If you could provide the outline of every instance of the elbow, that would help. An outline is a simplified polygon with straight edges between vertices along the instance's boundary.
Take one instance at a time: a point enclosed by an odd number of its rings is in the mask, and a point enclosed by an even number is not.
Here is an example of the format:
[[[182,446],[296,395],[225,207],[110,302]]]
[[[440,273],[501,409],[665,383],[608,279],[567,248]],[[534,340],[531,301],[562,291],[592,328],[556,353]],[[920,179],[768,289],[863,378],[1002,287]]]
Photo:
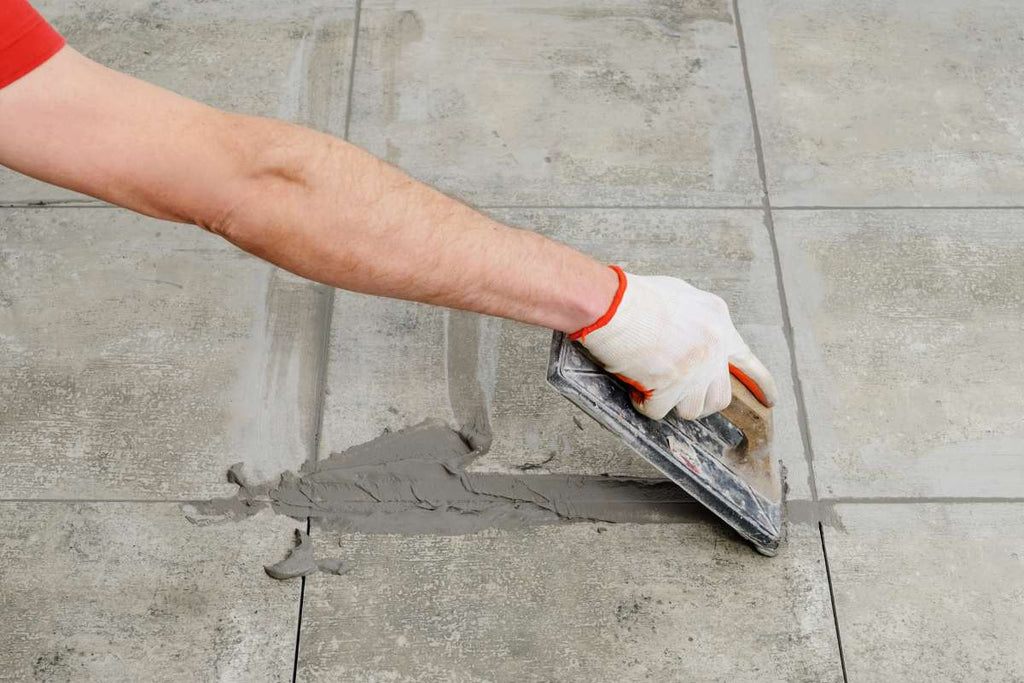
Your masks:
[[[287,223],[306,203],[314,188],[318,168],[322,163],[332,139],[326,136],[318,136],[296,126],[277,121],[230,114],[221,141],[224,170],[213,191],[206,194],[207,200],[196,207],[191,222],[249,251],[257,252],[261,242],[273,238],[273,234],[287,227]]]

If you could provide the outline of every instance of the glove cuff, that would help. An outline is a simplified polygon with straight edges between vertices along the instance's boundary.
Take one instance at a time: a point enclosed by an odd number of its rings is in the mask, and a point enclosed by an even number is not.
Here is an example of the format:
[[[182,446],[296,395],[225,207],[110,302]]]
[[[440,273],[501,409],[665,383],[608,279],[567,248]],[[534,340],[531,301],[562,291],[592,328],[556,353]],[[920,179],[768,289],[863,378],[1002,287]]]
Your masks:
[[[569,335],[569,340],[584,342],[588,334],[605,326],[614,316],[621,302],[627,287],[627,279],[625,274],[619,266],[611,265],[610,268],[617,274],[618,280],[618,288],[609,307],[606,312],[591,324]]]

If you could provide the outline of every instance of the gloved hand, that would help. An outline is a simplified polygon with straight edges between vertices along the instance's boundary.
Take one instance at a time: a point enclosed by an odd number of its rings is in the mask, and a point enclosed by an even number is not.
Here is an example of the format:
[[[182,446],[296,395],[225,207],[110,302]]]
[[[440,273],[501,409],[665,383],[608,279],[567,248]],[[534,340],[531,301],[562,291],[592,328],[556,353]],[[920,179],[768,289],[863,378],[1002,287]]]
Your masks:
[[[726,303],[718,296],[698,289],[678,278],[639,276],[624,273],[620,268],[613,266],[619,277],[619,288],[608,311],[594,323],[570,336],[584,345],[597,361],[627,384],[636,409],[650,418],[660,420],[674,407],[683,419],[696,419],[722,410],[732,401],[730,371],[765,405],[772,406],[778,395],[771,374],[752,353],[733,325]]]

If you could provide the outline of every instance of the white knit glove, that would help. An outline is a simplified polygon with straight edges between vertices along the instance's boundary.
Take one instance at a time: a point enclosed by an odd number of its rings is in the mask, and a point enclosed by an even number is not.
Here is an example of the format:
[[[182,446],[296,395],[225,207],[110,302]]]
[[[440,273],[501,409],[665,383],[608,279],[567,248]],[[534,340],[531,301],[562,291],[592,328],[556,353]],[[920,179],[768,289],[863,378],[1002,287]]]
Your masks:
[[[730,372],[746,385],[765,405],[773,406],[778,393],[770,373],[752,353],[733,325],[726,303],[718,296],[698,289],[678,278],[637,276],[613,267],[619,276],[619,289],[608,312],[594,323],[569,337],[582,343],[597,361],[631,387],[631,394],[635,408],[650,418],[660,420],[674,407],[683,419],[696,419],[723,410],[731,402]]]

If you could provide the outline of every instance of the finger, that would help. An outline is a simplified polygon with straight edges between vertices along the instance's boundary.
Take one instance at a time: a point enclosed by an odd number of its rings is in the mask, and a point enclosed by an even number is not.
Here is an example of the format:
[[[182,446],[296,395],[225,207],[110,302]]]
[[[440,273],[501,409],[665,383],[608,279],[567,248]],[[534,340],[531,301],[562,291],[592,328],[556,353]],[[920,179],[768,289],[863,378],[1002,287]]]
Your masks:
[[[704,400],[704,404],[701,417],[716,413],[721,411],[728,407],[732,399],[732,388],[729,373],[723,371],[717,376],[708,387]]]
[[[747,349],[730,357],[729,369],[731,374],[747,387],[763,404],[769,407],[774,405],[778,397],[778,392],[773,378],[765,366]]]
[[[642,399],[633,392],[631,392],[631,398],[635,409],[649,418],[656,420],[662,420],[675,405],[672,397],[664,392],[655,392],[645,399]]]
[[[626,385],[634,408],[643,415],[655,420],[661,420],[673,408],[674,404],[672,397],[664,392],[654,392],[631,378],[618,373],[614,373],[617,378]]]
[[[695,420],[705,415],[704,410],[705,396],[706,390],[689,390],[678,400],[675,406],[676,411],[679,417],[686,420]]]

